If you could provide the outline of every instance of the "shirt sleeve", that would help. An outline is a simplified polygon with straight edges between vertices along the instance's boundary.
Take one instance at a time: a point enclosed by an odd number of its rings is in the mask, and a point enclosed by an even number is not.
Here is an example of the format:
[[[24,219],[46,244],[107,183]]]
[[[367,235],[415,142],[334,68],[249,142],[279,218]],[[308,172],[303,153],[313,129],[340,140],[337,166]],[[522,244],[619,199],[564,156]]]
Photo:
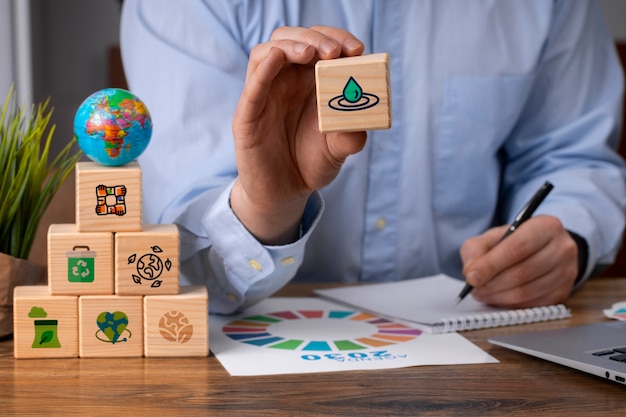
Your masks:
[[[200,284],[208,286],[210,297],[209,308],[211,312],[231,313],[270,295],[291,279],[301,264],[307,239],[322,211],[323,203],[319,194],[314,194],[309,201],[302,224],[302,238],[290,245],[275,247],[263,246],[247,231],[230,208],[229,199],[231,187],[237,176],[232,133],[230,124],[245,77],[249,52],[245,45],[256,43],[265,33],[250,35],[239,23],[238,14],[241,10],[224,2],[149,0],[129,0],[124,3],[120,30],[123,63],[129,85],[133,92],[145,102],[154,122],[153,135],[149,146],[139,160],[143,175],[143,210],[145,223],[177,224],[181,232],[181,284]]]
[[[626,200],[624,162],[615,150],[618,142],[622,119],[623,76],[612,39],[607,30],[596,2],[575,2],[561,1],[555,3],[551,28],[536,70],[534,85],[527,98],[520,119],[505,146],[504,153],[507,162],[503,177],[505,198],[504,211],[509,220],[545,179],[556,185],[551,196],[539,208],[535,214],[550,214],[558,217],[565,228],[584,239],[588,246],[588,261],[582,281],[593,275],[595,270],[611,263],[620,246]]]

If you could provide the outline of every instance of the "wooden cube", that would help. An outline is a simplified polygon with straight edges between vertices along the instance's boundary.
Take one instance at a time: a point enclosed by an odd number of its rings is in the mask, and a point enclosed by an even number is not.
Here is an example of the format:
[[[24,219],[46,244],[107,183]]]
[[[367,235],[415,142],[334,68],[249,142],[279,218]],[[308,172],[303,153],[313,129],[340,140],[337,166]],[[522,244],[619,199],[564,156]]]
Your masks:
[[[78,356],[78,296],[50,296],[47,286],[38,286],[17,286],[14,291],[14,357],[19,358],[70,358]]]
[[[179,294],[179,232],[176,225],[169,224],[167,225],[145,225],[142,232],[121,232],[115,234],[115,292],[119,295],[166,295]]]
[[[123,166],[113,167],[100,165],[94,162],[81,162],[76,165],[76,215],[77,227],[80,232],[103,231],[115,232],[120,231],[140,231],[142,226],[142,203],[141,170],[137,162],[134,161]]]
[[[149,357],[208,357],[208,293],[205,286],[182,286],[178,295],[165,295],[145,296],[144,301],[144,356]]]
[[[78,232],[76,224],[53,224],[49,227],[47,244],[48,258],[48,284],[50,294],[59,295],[66,295],[113,294],[114,288],[113,259],[113,232]]]
[[[391,128],[391,94],[389,74],[389,55],[385,53],[318,61],[315,68],[319,129],[323,133],[347,131],[357,131],[387,129]]]
[[[79,317],[79,357],[141,357],[143,353],[143,297],[139,296],[122,297],[114,295],[108,296],[81,296],[78,301]]]

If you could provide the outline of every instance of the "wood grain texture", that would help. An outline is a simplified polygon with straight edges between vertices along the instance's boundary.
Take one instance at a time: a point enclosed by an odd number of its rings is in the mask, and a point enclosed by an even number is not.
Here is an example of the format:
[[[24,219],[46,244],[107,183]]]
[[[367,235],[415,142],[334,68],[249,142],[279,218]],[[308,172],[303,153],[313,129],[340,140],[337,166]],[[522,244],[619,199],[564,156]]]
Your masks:
[[[108,295],[113,294],[114,288],[113,261],[113,232],[78,232],[76,224],[52,224],[49,229],[47,238],[48,260],[48,284],[50,294],[59,295]]]
[[[208,293],[205,286],[182,286],[178,295],[157,295],[144,297],[144,357],[205,357],[209,355],[208,315]]]
[[[112,359],[17,360],[12,357],[13,341],[0,342],[0,411],[9,415],[57,414],[112,415],[123,409],[124,413],[135,416],[176,415],[247,416],[465,416],[622,416],[626,409],[624,386],[487,343],[487,337],[508,333],[546,328],[557,328],[606,320],[600,311],[617,301],[626,300],[626,278],[592,280],[573,295],[567,303],[572,309],[573,317],[569,319],[511,327],[480,330],[461,333],[500,361],[500,363],[456,366],[426,366],[386,370],[250,377],[230,377],[213,355],[206,358],[132,358]],[[284,296],[312,296],[312,290],[325,285],[291,284],[278,294]]]
[[[319,130],[324,133],[347,131],[358,131],[382,129],[389,129],[391,125],[391,94],[389,74],[389,55],[384,53],[361,56],[317,61],[315,69]],[[355,81],[362,95],[351,98],[343,92],[350,80]]]
[[[78,356],[78,296],[49,296],[48,286],[38,285],[36,286],[19,286],[15,288],[14,295],[14,354],[16,358],[74,358]]]
[[[115,234],[115,293],[119,295],[166,295],[179,294],[179,232],[177,226],[173,224],[163,225],[144,225],[141,232],[120,232]]]
[[[142,178],[140,165],[134,161],[125,165],[117,167],[102,166],[94,162],[79,162],[76,166],[76,219],[77,227],[80,232],[99,231],[117,232],[122,231],[140,231],[142,226]]]
[[[143,296],[127,296],[123,297],[115,295],[107,296],[102,296],[81,296],[78,301],[79,317],[79,357],[84,358],[103,358],[138,357],[143,357]],[[103,313],[116,314],[116,320],[120,313],[126,316],[127,325],[122,329],[113,324],[111,325],[117,329],[119,335],[117,339],[112,338],[97,324],[102,321]],[[115,367],[115,361],[111,361],[108,367]]]

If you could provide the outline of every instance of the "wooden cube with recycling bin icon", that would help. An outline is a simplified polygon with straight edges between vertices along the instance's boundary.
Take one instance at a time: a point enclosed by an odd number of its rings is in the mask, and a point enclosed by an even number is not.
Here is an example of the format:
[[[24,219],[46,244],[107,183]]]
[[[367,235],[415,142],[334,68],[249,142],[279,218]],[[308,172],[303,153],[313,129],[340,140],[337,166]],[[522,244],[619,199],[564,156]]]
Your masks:
[[[78,232],[76,224],[52,224],[48,231],[48,284],[50,294],[58,295],[113,294],[114,289],[113,268],[113,232]]]

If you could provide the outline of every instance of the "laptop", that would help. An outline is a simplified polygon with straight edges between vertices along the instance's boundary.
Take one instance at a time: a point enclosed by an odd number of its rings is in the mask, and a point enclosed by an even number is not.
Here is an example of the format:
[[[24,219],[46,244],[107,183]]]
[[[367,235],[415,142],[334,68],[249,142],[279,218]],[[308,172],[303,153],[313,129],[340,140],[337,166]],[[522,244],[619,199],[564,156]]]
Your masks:
[[[611,321],[567,328],[511,334],[493,337],[488,339],[490,343],[553,362],[626,385],[626,321]]]

